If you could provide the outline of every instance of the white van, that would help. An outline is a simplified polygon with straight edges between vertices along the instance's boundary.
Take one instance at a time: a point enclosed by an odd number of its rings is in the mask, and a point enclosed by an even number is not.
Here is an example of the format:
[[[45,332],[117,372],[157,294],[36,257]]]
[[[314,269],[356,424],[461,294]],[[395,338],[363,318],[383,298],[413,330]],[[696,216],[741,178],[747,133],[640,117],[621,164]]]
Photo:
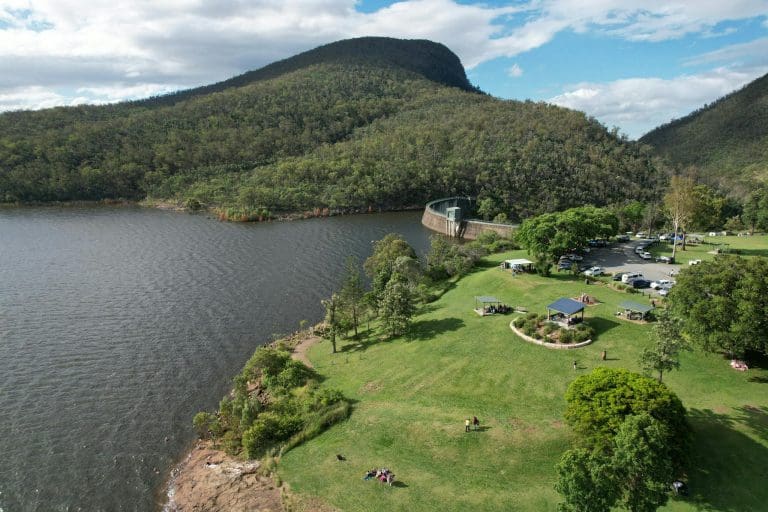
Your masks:
[[[634,279],[640,278],[644,277],[642,273],[640,272],[627,272],[629,273],[624,273],[622,277],[622,283],[626,283],[625,284]]]

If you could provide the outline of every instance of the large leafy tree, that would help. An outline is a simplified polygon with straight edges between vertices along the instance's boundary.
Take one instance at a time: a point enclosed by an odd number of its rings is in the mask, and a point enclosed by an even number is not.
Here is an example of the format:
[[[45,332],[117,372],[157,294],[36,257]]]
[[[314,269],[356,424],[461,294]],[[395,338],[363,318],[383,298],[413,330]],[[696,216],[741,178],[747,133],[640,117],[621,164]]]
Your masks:
[[[618,499],[620,495],[616,477],[616,472],[611,460],[606,454],[600,451],[580,448],[565,451],[556,467],[558,479],[554,487],[566,500],[558,506],[561,512],[609,512]]]
[[[577,432],[597,445],[608,443],[616,434],[620,426],[628,416],[646,413],[662,423],[668,428],[672,459],[676,467],[683,467],[691,434],[690,427],[686,419],[686,411],[678,397],[663,384],[654,379],[630,372],[624,369],[597,368],[590,373],[574,380],[569,386],[566,392],[567,407],[564,415],[566,420]]]
[[[722,256],[689,268],[678,277],[677,284],[668,299],[672,313],[682,320],[682,331],[696,344],[709,352],[725,351],[732,356],[743,354],[747,348],[768,353],[768,267],[768,260],[761,258],[746,259],[735,256]]]
[[[768,229],[768,186],[764,185],[759,187],[750,194],[744,204],[741,219],[745,225],[749,227],[751,233],[753,234],[756,229]]]
[[[516,235],[516,240],[536,258],[547,259],[553,262],[560,256],[572,250],[586,245],[589,240],[595,238],[605,238],[613,235],[618,231],[619,221],[615,214],[607,209],[599,208],[592,206],[576,207],[561,212],[545,214],[527,219],[523,222]]]
[[[673,479],[674,473],[670,449],[670,436],[666,425],[646,413],[628,416],[618,430],[614,438],[612,463],[621,495],[618,502],[632,512],[653,512],[668,501],[670,484]]]
[[[416,254],[413,248],[399,235],[394,233],[390,233],[380,240],[374,242],[373,252],[371,256],[367,258],[364,264],[364,268],[367,275],[372,279],[374,295],[379,299],[381,299],[382,294],[394,271],[398,258],[405,257],[416,260]]]
[[[633,512],[653,512],[668,501],[669,486],[674,474],[669,445],[670,435],[665,425],[645,412],[637,415],[630,415],[625,418],[610,441],[591,450],[579,448],[565,452],[556,467],[558,479],[554,488],[566,499],[558,508],[563,512],[607,512],[619,505]]]

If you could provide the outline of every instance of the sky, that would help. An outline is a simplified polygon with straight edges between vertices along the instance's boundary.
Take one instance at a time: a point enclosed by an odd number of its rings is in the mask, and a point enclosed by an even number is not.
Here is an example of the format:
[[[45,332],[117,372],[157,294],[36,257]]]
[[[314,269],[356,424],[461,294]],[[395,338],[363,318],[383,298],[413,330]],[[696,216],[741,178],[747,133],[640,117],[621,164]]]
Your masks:
[[[582,111],[634,139],[658,125],[684,115],[768,73],[768,0],[399,0],[0,0],[0,111],[136,99],[215,82],[339,39],[364,36],[383,36],[412,39],[428,39],[445,44],[459,56],[472,83],[491,95],[506,99],[543,101]]]

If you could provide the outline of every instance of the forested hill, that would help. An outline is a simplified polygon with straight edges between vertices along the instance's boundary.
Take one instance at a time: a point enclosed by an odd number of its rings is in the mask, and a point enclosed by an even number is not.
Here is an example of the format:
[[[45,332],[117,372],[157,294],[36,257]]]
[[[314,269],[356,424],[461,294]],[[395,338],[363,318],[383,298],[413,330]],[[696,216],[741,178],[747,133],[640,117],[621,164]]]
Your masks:
[[[682,166],[694,165],[699,168],[703,177],[727,190],[743,193],[753,189],[755,182],[768,180],[768,74],[742,88],[682,118],[656,128],[641,138],[641,142],[649,144],[670,163]]]
[[[468,194],[495,199],[499,211],[515,217],[587,203],[600,205],[630,198],[647,199],[654,191],[657,175],[642,147],[621,139],[581,113],[541,103],[504,101],[475,92],[466,79],[458,58],[443,46],[428,42],[365,38],[335,43],[254,72],[251,79],[216,85],[214,92],[187,92],[187,96],[105,106],[63,108],[0,114],[0,202],[125,198],[168,200],[217,208],[231,218],[247,218],[275,212],[325,208],[368,208],[414,206],[443,195]]]
[[[426,40],[404,40],[380,37],[364,37],[354,39],[344,40],[322,46],[283,60],[272,63],[260,69],[248,72],[218,83],[144,100],[148,104],[172,104],[180,100],[204,94],[221,91],[230,87],[238,87],[262,80],[271,79],[304,68],[322,63],[340,63],[347,64],[356,63],[388,67],[395,66],[418,74],[436,82],[470,91],[476,90],[469,82],[459,58],[444,45]]]

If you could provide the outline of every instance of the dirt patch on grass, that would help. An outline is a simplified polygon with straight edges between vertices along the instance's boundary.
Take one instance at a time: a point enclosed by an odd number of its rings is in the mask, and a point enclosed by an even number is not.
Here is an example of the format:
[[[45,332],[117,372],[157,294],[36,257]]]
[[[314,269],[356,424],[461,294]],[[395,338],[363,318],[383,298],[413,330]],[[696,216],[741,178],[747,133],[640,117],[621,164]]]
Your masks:
[[[364,384],[360,389],[361,393],[374,393],[382,390],[384,385],[379,381],[369,381]]]

